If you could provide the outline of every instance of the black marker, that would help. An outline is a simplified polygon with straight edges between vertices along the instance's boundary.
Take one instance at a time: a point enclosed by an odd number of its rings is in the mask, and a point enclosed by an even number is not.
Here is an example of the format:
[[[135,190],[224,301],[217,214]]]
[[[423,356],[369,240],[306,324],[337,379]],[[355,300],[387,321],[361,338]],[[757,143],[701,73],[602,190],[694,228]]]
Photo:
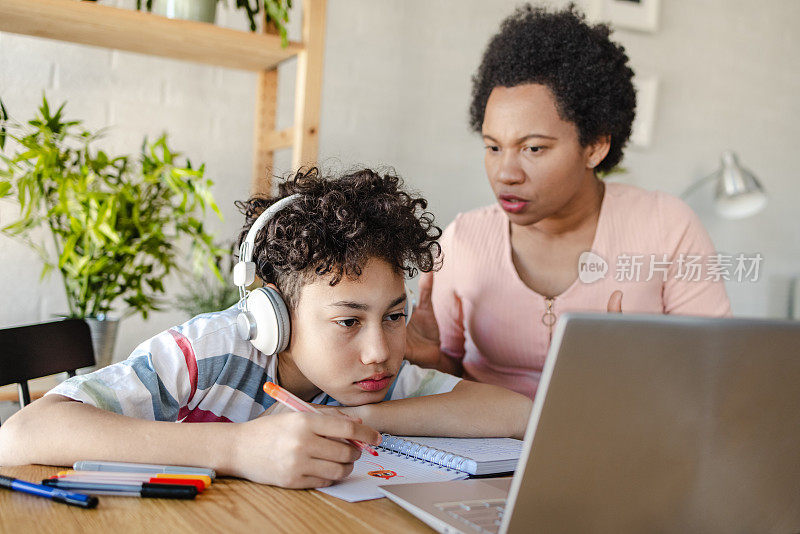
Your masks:
[[[47,487],[60,488],[67,490],[88,491],[95,494],[127,496],[135,496],[155,498],[188,499],[194,499],[198,492],[196,486],[137,482],[119,482],[113,483],[91,482],[83,482],[74,480],[56,479],[46,479],[42,481]]]

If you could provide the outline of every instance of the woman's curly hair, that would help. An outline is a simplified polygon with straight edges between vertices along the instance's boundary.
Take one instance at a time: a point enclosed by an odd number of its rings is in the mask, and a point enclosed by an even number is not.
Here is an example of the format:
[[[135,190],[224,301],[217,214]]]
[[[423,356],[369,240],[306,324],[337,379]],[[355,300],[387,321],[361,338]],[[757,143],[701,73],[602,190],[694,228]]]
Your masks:
[[[301,287],[317,276],[329,276],[330,285],[336,285],[344,275],[356,279],[369,259],[380,258],[410,278],[419,271],[430,272],[438,266],[440,228],[434,224],[434,215],[426,211],[427,201],[402,190],[402,179],[391,173],[380,174],[368,168],[360,169],[338,177],[324,177],[319,169],[315,167],[306,170],[302,169],[279,185],[277,197],[254,196],[245,202],[237,200],[236,205],[247,218],[238,240],[240,246],[257,217],[267,208],[281,198],[297,193],[302,195],[277,213],[256,236],[253,257],[257,274],[263,281],[275,283],[291,308],[295,308]]]
[[[579,133],[580,142],[584,147],[605,135],[610,136],[611,146],[608,154],[596,169],[602,172],[610,170],[621,161],[624,147],[630,135],[635,114],[636,96],[632,82],[633,72],[628,65],[628,58],[623,47],[610,40],[611,29],[606,24],[588,25],[573,3],[562,11],[549,12],[545,9],[528,5],[521,7],[502,23],[499,33],[493,37],[484,53],[480,67],[473,77],[472,101],[470,108],[470,126],[475,132],[481,133],[488,98],[495,87],[511,87],[531,83],[542,84],[549,88],[554,95],[561,118],[575,124]]]

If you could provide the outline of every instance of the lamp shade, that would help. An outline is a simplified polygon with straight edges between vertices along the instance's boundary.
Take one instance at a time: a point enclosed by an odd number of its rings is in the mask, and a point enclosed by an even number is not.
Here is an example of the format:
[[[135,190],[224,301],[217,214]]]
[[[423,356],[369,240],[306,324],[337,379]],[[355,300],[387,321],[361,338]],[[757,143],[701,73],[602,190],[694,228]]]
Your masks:
[[[721,167],[714,175],[716,183],[715,202],[716,209],[721,216],[731,219],[739,219],[751,216],[761,211],[767,205],[767,196],[761,184],[753,174],[739,164],[737,157],[733,151],[727,150],[721,155]]]

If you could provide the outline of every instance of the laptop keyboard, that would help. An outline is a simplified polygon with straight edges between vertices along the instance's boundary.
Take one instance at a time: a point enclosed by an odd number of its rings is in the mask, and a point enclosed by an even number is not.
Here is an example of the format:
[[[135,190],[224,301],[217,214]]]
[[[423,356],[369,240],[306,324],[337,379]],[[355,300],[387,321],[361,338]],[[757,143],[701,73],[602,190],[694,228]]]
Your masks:
[[[480,533],[489,533],[494,534],[498,532],[502,519],[506,502],[505,499],[494,499],[492,500],[482,500],[455,502],[435,503],[435,507],[446,514],[464,524],[466,532],[472,531]]]

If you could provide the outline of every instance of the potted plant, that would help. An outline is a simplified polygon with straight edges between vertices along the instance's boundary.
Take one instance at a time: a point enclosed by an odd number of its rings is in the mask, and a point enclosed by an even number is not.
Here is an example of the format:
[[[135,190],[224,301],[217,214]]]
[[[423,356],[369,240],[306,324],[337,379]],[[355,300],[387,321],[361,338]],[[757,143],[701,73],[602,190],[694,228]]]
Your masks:
[[[216,14],[217,0],[146,0],[147,9],[165,17],[189,20],[194,20],[213,24],[216,19]],[[137,9],[141,9],[142,5],[142,0],[137,0]]]
[[[179,18],[214,23],[215,19],[217,0],[137,0],[137,9],[145,9],[170,18]],[[281,37],[284,47],[288,44],[286,25],[293,0],[236,0],[236,8],[245,10],[249,19],[251,32],[257,30],[256,17],[263,11],[266,24],[273,26]]]
[[[160,309],[160,297],[166,292],[162,280],[174,270],[185,270],[181,242],[189,241],[194,265],[206,264],[220,277],[216,261],[225,251],[217,248],[201,219],[208,208],[221,216],[210,191],[212,183],[204,174],[204,166],[194,169],[189,161],[181,162],[178,155],[168,147],[166,134],[153,143],[144,142],[137,160],[127,155],[112,156],[93,146],[102,133],[83,129],[80,122],[64,118],[64,103],[53,113],[45,96],[36,117],[23,125],[11,121],[4,106],[0,101],[0,197],[14,197],[19,204],[19,217],[0,228],[1,233],[21,240],[38,252],[44,263],[43,276],[54,270],[61,272],[69,309],[67,316],[87,319],[94,335],[117,324],[108,316],[123,303],[127,308],[121,316],[138,312],[146,319],[149,312]],[[110,364],[114,335],[104,349],[96,344],[97,365]],[[32,231],[42,227],[48,229],[53,242],[47,245],[33,240]],[[13,141],[16,149],[9,154],[6,149],[6,141]]]

